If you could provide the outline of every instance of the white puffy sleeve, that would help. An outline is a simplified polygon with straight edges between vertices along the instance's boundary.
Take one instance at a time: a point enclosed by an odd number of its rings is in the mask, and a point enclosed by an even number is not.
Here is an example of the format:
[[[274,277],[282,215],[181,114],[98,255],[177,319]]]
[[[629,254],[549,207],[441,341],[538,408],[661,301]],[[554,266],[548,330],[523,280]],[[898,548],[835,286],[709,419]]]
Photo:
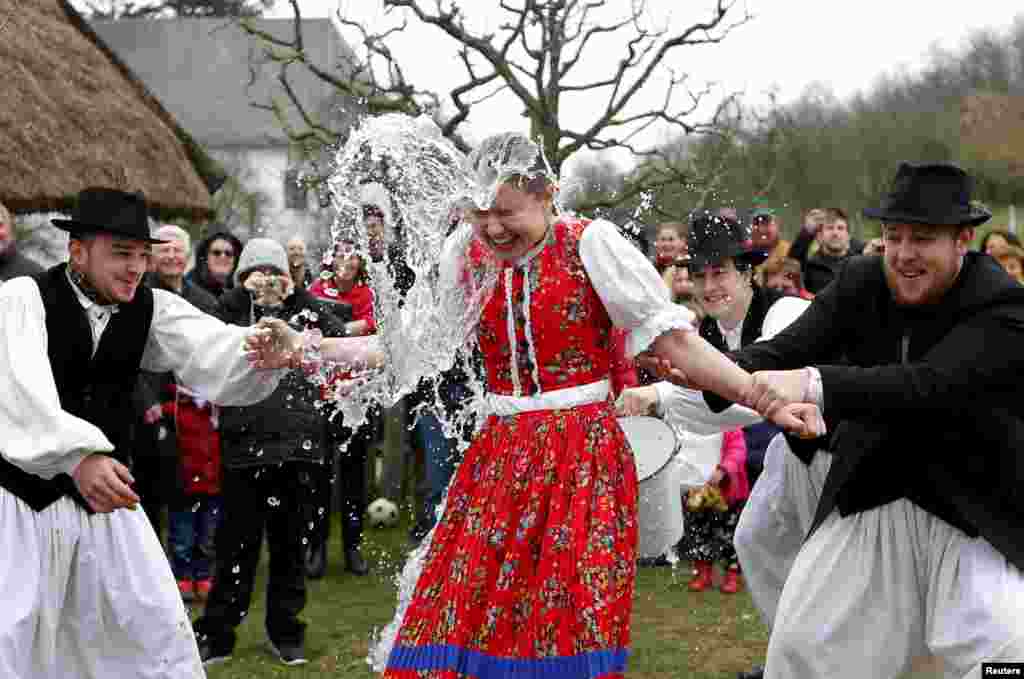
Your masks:
[[[589,224],[580,239],[579,250],[582,261],[592,283],[615,325],[630,331],[626,347],[627,356],[632,357],[645,350],[661,335],[673,329],[693,330],[694,315],[690,310],[671,301],[670,291],[654,267],[638,249],[623,237],[616,226],[610,222],[598,219]]]
[[[654,383],[658,396],[658,413],[673,428],[700,435],[720,433],[759,422],[763,418],[754,411],[739,405],[733,405],[723,411],[714,414],[708,407],[701,392],[664,382]],[[810,305],[810,301],[795,297],[782,297],[769,308],[762,325],[762,333],[758,341],[768,340],[787,327],[801,315]]]
[[[663,381],[653,385],[658,394],[658,414],[672,428],[703,436],[726,432],[760,422],[763,418],[755,411],[735,404],[718,413],[711,411],[704,400],[702,392],[677,386]]]
[[[48,340],[43,303],[37,285],[33,279],[25,277],[13,279],[0,286],[0,455],[26,472],[48,479],[60,473],[70,474],[86,456],[94,452],[110,452],[115,447],[95,425],[62,410],[48,355]]]
[[[154,372],[173,372],[178,382],[185,384],[205,398],[217,404],[244,406],[262,401],[274,391],[286,370],[254,370],[245,358],[244,340],[253,329],[229,324],[199,310],[182,298],[167,291],[155,289],[154,294],[154,309],[151,330],[142,361],[142,369]]]

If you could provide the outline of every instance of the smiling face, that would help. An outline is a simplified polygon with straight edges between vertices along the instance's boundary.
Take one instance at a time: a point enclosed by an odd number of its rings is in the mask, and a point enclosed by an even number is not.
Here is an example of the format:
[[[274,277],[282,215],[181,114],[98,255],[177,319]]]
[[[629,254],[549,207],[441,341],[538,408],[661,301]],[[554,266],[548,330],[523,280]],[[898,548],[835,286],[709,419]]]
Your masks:
[[[678,231],[672,227],[665,227],[658,230],[654,244],[655,253],[658,261],[663,261],[670,262],[685,254],[686,241],[681,238]]]
[[[488,210],[470,209],[466,211],[466,218],[472,223],[479,238],[499,259],[514,260],[527,254],[545,236],[553,189],[549,186],[538,192],[528,191],[510,182],[499,186],[493,205]]]
[[[354,284],[363,272],[363,259],[355,253],[354,246],[350,243],[340,243],[335,249],[334,257],[332,263],[336,285],[347,288]]]
[[[737,270],[733,259],[728,258],[721,262],[705,266],[702,270],[690,272],[695,294],[709,316],[718,319],[730,317],[736,306],[745,299],[743,292],[745,287],[749,287],[744,274]]]
[[[218,238],[210,244],[207,254],[207,264],[209,272],[214,276],[221,280],[225,280],[233,271],[237,255],[231,242],[225,239]]]
[[[164,279],[177,279],[184,275],[188,257],[188,249],[185,243],[175,238],[164,243],[153,245],[153,262],[157,275]]]
[[[98,293],[103,300],[114,303],[126,303],[132,300],[143,275],[147,269],[151,253],[151,246],[143,241],[119,237],[104,233],[99,233],[81,240],[72,238],[69,242],[70,261],[75,270],[81,272]]]
[[[951,289],[959,273],[963,259],[974,237],[974,229],[897,223],[886,223],[883,227],[883,238],[885,243],[884,264],[886,280],[896,303],[902,305],[923,305],[937,302]]]

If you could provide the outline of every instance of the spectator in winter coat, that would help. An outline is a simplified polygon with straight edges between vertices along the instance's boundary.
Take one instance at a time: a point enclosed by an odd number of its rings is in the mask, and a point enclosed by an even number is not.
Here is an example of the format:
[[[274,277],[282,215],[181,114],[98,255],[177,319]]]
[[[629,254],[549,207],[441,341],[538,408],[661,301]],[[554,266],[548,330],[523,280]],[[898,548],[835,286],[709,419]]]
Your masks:
[[[367,490],[367,461],[371,444],[377,436],[381,424],[379,412],[369,413],[367,421],[355,433],[335,418],[327,424],[329,463],[337,466],[337,473],[320,478],[317,497],[327,498],[332,497],[330,479],[334,478],[340,484],[341,520],[346,571],[364,576],[370,571],[360,551]],[[374,292],[369,288],[365,260],[354,251],[354,242],[342,241],[335,246],[333,257],[326,261],[322,273],[310,288],[310,293],[328,307],[341,305],[351,309],[352,320],[346,324],[346,333],[351,336],[371,335],[376,332],[373,310]],[[326,550],[330,529],[330,511],[314,519],[315,528],[306,557],[306,572],[311,578],[323,577],[329,560]]]
[[[184,600],[206,601],[212,588],[215,559],[215,537],[222,513],[220,436],[218,431],[219,407],[184,386],[170,383],[167,389],[168,399],[162,405],[163,417],[172,424],[177,445],[181,493],[170,508],[168,540],[171,554],[171,566]]]
[[[307,247],[304,239],[300,236],[296,234],[287,242],[286,247],[288,257],[289,271],[294,286],[298,288],[308,289],[313,282],[313,276],[308,265],[306,257],[307,251]]]
[[[789,256],[800,261],[803,271],[804,286],[811,294],[817,294],[832,281],[843,262],[849,257],[861,254],[864,246],[862,242],[851,239],[849,221],[845,212],[839,208],[826,208],[824,212],[824,220],[820,222],[812,221],[806,223],[790,249]],[[814,255],[808,255],[812,242],[817,242],[818,250]]]
[[[0,284],[4,281],[18,276],[35,275],[43,271],[42,267],[31,260],[18,254],[14,237],[13,217],[6,207],[0,202]]]
[[[788,255],[791,247],[790,241],[781,238],[781,224],[773,208],[761,205],[754,208],[751,214],[752,227],[751,232],[751,249],[766,253],[766,261],[782,259]]]
[[[679,555],[693,563],[696,575],[689,584],[690,591],[701,592],[713,585],[713,566],[715,561],[724,562],[725,576],[720,585],[722,593],[733,594],[739,591],[739,564],[733,539],[740,514],[751,490],[746,471],[746,445],[743,432],[737,429],[723,433],[720,461],[703,487],[686,491],[683,498],[684,522],[684,534],[678,545]]]
[[[223,293],[234,286],[234,277],[242,248],[242,242],[236,237],[226,230],[216,230],[197,245],[196,250],[196,261],[195,266],[186,277],[189,282],[197,285],[219,299]]]
[[[799,261],[792,258],[769,259],[760,268],[764,288],[778,290],[789,296],[799,297],[803,299],[813,299],[813,294],[806,290],[803,286],[802,270]]]
[[[304,664],[304,624],[297,618],[306,601],[302,540],[309,536],[303,510],[313,488],[314,479],[323,474],[325,420],[317,405],[320,390],[298,369],[292,369],[269,398],[251,407],[222,409],[220,423],[223,469],[223,517],[216,541],[217,559],[216,576],[202,618],[195,623],[202,659],[208,663],[229,658],[235,643],[235,627],[242,621],[250,605],[263,535],[267,534],[270,562],[267,587],[266,630],[276,655],[286,664]],[[219,300],[219,316],[228,323],[250,327],[264,317],[277,317],[300,329],[319,332],[324,336],[343,336],[347,308],[336,306],[330,311],[309,293],[292,285],[285,248],[271,239],[252,238],[243,250],[235,276],[236,286]]]

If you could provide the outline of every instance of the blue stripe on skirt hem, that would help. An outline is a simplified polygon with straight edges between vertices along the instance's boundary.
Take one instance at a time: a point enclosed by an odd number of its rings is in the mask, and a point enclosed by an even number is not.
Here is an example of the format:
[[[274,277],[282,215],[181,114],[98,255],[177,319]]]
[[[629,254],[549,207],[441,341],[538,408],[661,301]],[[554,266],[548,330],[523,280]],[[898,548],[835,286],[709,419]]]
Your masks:
[[[598,679],[609,674],[625,672],[629,652],[625,649],[612,649],[590,652],[577,655],[540,658],[514,658],[490,656],[480,652],[451,645],[396,646],[389,657],[388,670],[447,670],[470,676],[476,679],[505,679],[512,677],[527,679]]]

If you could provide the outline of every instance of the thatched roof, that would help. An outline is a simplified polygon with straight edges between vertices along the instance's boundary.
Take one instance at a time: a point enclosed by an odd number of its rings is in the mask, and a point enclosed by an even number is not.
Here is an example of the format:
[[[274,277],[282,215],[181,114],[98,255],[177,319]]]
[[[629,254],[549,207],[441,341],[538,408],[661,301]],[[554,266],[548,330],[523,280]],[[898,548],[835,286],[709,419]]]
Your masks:
[[[967,158],[994,166],[1000,171],[1012,177],[1024,178],[1024,97],[985,92],[978,92],[964,98],[961,103],[960,129],[962,150]]]
[[[16,212],[67,211],[82,187],[101,186],[143,191],[157,216],[202,219],[211,216],[210,194],[224,178],[217,166],[65,0],[22,0],[14,13],[4,14],[0,27],[7,21],[0,43],[0,68],[3,91],[0,107],[0,200]]]

